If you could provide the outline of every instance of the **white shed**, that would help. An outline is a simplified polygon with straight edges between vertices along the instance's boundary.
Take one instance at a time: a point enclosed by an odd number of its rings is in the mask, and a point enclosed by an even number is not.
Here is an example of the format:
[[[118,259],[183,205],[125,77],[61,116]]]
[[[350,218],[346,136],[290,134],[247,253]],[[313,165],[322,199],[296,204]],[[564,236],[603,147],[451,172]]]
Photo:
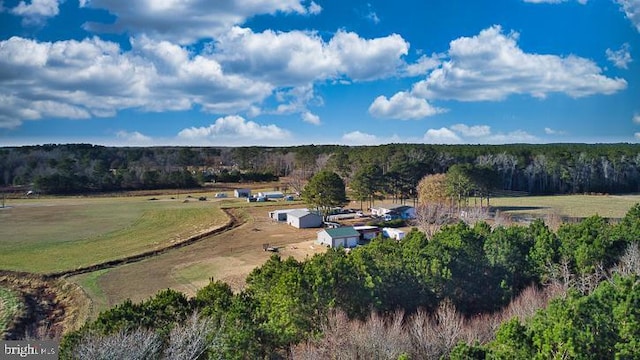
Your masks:
[[[304,210],[296,210],[291,212],[287,213],[287,223],[292,226],[300,229],[305,228],[314,228],[321,227],[323,222],[321,215]]]
[[[352,227],[338,227],[340,228],[326,229],[318,232],[317,239],[316,243],[332,247],[342,247],[349,248],[357,246],[360,235],[361,234]]]
[[[380,206],[376,208],[371,208],[371,215],[376,216],[385,217],[387,220],[397,218],[402,219],[414,219],[416,216],[416,211],[414,207],[406,205],[399,205],[386,205]]]
[[[251,190],[249,189],[235,189],[234,192],[234,196],[237,198],[249,198],[251,195]]]
[[[360,233],[360,238],[363,240],[371,240],[380,234],[381,231],[379,227],[375,226],[354,226],[354,229]]]
[[[404,231],[400,230],[401,229],[393,228],[386,227],[382,229],[383,233],[384,236],[390,238],[397,240],[402,240],[405,236],[406,235]]]
[[[287,221],[288,217],[288,214],[292,212],[299,211],[309,212],[309,210],[305,208],[301,208],[299,209],[283,209],[271,211],[269,213],[269,217],[274,220],[279,221]]]

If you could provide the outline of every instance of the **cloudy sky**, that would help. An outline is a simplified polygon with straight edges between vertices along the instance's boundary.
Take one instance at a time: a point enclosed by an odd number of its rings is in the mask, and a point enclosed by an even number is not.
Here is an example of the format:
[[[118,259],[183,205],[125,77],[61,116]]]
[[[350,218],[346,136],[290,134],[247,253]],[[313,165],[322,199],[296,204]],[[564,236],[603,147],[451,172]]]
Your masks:
[[[640,0],[379,0],[363,1],[341,0],[0,0],[0,146],[78,142],[111,145],[251,145],[429,143],[459,143],[640,142]]]

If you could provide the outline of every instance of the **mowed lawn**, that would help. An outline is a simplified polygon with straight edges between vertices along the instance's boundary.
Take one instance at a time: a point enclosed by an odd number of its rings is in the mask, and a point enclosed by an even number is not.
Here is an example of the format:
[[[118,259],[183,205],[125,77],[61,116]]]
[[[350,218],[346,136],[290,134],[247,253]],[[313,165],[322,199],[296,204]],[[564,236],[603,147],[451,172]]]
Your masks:
[[[493,198],[489,200],[492,207],[503,212],[513,214],[528,214],[536,216],[555,215],[566,217],[579,218],[589,217],[595,215],[608,218],[622,218],[634,204],[640,203],[640,195],[560,195],[556,196],[539,196],[511,197]]]
[[[179,200],[165,196],[152,201],[148,197],[76,198],[34,199],[14,200],[9,203],[10,208],[0,210],[0,269],[45,273],[67,270],[141,253],[145,251],[162,248],[223,224],[227,221],[226,215],[220,210],[218,202],[190,199],[186,203],[183,195]]]

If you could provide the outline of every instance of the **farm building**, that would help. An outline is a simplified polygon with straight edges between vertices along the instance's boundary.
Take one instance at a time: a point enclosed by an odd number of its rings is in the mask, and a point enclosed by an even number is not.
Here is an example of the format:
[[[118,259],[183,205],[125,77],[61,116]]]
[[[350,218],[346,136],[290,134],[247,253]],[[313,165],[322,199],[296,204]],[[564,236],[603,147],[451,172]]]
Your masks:
[[[234,192],[234,196],[237,198],[249,198],[251,195],[251,190],[249,189],[235,189]]]
[[[382,229],[382,231],[384,236],[393,239],[398,240],[402,240],[405,236],[405,232],[399,229],[386,227]]]
[[[295,210],[287,213],[287,223],[292,226],[300,229],[305,228],[312,228],[321,227],[323,222],[322,216],[316,213],[310,212],[306,210]]]
[[[260,192],[258,193],[258,197],[263,197],[267,199],[280,199],[284,198],[284,194],[282,192],[278,191],[273,191],[271,192]]]
[[[380,234],[381,232],[380,228],[376,226],[354,226],[353,228],[360,233],[360,239],[363,240],[367,241],[371,240]]]
[[[297,211],[309,212],[309,210],[305,208],[300,208],[302,209],[285,209],[277,210],[269,212],[269,217],[274,220],[279,221],[287,221],[287,215],[292,212]]]
[[[376,208],[371,208],[371,212],[372,216],[384,217],[385,220],[402,219],[412,219],[416,217],[416,212],[414,207],[405,205],[392,205],[388,206],[380,206]]]
[[[358,245],[358,241],[360,237],[360,233],[352,227],[338,227],[340,228],[326,229],[318,232],[316,243],[324,245],[331,247],[342,247],[349,248],[354,247]]]

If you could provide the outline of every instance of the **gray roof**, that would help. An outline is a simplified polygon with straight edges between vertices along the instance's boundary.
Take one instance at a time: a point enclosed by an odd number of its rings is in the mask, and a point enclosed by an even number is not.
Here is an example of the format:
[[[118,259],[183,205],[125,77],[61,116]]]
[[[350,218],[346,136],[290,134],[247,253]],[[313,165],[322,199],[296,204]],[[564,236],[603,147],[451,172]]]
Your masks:
[[[323,230],[328,233],[331,238],[336,238],[355,237],[359,237],[360,235],[361,234],[352,227],[338,227],[340,228],[335,228],[327,229]]]
[[[290,216],[300,218],[308,215],[312,215],[319,216],[318,214],[312,213],[307,210],[305,210],[297,209],[287,213],[288,218]]]

